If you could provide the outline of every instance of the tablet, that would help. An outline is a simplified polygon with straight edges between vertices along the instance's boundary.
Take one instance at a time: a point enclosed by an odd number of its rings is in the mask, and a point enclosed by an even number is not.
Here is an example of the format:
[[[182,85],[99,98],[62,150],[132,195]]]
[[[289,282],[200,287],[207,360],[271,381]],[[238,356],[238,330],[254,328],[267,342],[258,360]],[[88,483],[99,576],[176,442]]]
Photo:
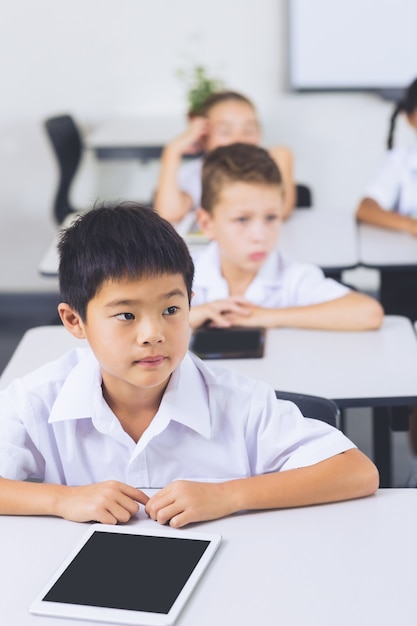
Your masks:
[[[221,541],[220,535],[191,532],[163,527],[145,528],[92,524],[82,539],[38,594],[29,607],[29,611],[35,614],[105,622],[146,626],[167,626],[173,624],[216,551]]]
[[[265,329],[260,327],[247,328],[239,327],[233,327],[225,329],[203,327],[195,331],[192,336],[189,349],[202,359],[225,359],[248,358],[260,358],[264,356]]]

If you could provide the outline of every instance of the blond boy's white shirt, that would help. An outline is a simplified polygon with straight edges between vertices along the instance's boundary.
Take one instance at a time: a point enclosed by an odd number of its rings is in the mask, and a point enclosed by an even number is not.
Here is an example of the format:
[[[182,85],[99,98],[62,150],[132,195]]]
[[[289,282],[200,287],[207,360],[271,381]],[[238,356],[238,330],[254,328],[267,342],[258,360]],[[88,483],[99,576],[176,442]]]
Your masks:
[[[160,488],[176,479],[198,480],[213,482],[311,465],[356,446],[340,432],[318,420],[305,419],[294,404],[276,400],[274,391],[267,385],[221,368],[210,367],[189,353],[172,375],[158,412],[137,444],[131,439],[103,399],[99,365],[89,349],[78,349],[16,381],[0,393],[0,477],[21,480],[35,477],[46,482],[73,485],[91,484],[112,478],[140,488]]]
[[[408,146],[395,148],[387,152],[380,167],[371,181],[366,187],[363,195],[373,199],[384,209],[388,211],[397,211],[401,214],[417,218],[417,140]]]
[[[268,308],[281,308],[297,306],[305,306],[333,300],[349,293],[349,289],[345,286],[332,279],[325,277],[321,269],[314,265],[296,262],[280,252],[277,247],[269,256],[244,294],[245,299],[257,305]],[[204,251],[199,254],[195,263],[195,275],[193,285],[194,296],[191,305],[196,306],[210,302],[227,298],[229,294],[228,284],[221,274],[221,265],[219,249],[216,242],[211,242]]]

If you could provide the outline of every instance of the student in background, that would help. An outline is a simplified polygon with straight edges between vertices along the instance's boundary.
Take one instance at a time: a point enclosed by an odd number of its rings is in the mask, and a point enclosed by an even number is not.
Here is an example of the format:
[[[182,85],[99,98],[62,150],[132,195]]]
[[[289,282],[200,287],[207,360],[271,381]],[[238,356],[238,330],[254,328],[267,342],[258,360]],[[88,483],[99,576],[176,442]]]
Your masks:
[[[396,121],[400,114],[404,114],[410,126],[417,131],[417,78],[407,89],[403,98],[396,105],[391,118],[390,123],[387,145],[388,150],[381,168],[365,190],[364,196],[357,210],[357,219],[362,222],[394,230],[402,231],[417,236],[417,139],[409,146],[394,148],[394,138]]]
[[[202,158],[196,158],[182,165],[182,156],[208,152],[219,146],[240,142],[257,145],[261,142],[261,131],[255,108],[251,101],[240,93],[229,91],[223,91],[214,94],[207,99],[198,116],[192,117],[186,131],[168,144],[162,154],[159,180],[153,206],[163,217],[173,223],[180,222],[189,212],[199,208],[201,201],[201,176]],[[283,180],[284,193],[282,211],[282,218],[286,219],[292,212],[295,202],[295,190],[293,178],[293,154],[285,145],[270,148],[269,153],[279,167]]]
[[[294,403],[276,400],[273,388],[222,368],[210,367],[189,352],[189,306],[192,293],[193,264],[185,243],[172,226],[151,209],[130,203],[90,210],[64,232],[60,242],[60,288],[63,299],[58,308],[64,326],[75,338],[87,338],[89,348],[72,350],[58,359],[15,381],[0,392],[0,515],[54,515],[78,522],[91,521],[114,524],[128,521],[143,504],[150,518],[177,528],[193,522],[219,518],[239,511],[300,506],[372,495],[378,487],[378,469],[343,433],[325,423],[303,417]],[[156,488],[160,490],[149,498],[140,488]]]
[[[376,300],[366,295],[351,290],[340,283],[325,277],[321,269],[313,265],[296,262],[283,255],[277,247],[283,212],[284,193],[280,172],[275,162],[265,149],[249,144],[233,144],[215,149],[206,156],[203,167],[202,184],[202,206],[197,213],[200,228],[207,237],[213,240],[197,259],[190,321],[193,328],[206,324],[222,327],[232,326],[295,327],[340,330],[377,329],[383,320],[383,310]]]
[[[388,141],[388,151],[380,169],[365,191],[364,196],[357,210],[356,216],[358,221],[379,227],[408,233],[412,236],[417,236],[417,137],[411,145],[393,148],[395,128],[398,115],[404,114],[411,127],[417,130],[417,78],[407,89],[403,98],[395,107],[390,122]],[[417,271],[410,268],[405,271],[385,269],[380,271],[380,299],[387,314],[395,314],[407,316],[413,321],[417,319],[417,299],[415,295],[417,287]]]
[[[397,103],[391,116],[387,144],[388,151],[378,172],[365,190],[364,196],[357,210],[356,216],[358,221],[383,228],[404,232],[417,237],[417,138],[408,146],[394,147],[394,139],[396,123],[399,115],[404,115],[408,123],[413,129],[417,130],[417,78],[407,88],[403,98]],[[413,321],[417,321],[417,269],[411,268],[403,271],[386,269],[380,271],[380,300],[387,314],[405,315]],[[415,458],[412,472],[408,482],[408,486],[417,487],[417,407],[412,407],[409,418],[411,450]]]

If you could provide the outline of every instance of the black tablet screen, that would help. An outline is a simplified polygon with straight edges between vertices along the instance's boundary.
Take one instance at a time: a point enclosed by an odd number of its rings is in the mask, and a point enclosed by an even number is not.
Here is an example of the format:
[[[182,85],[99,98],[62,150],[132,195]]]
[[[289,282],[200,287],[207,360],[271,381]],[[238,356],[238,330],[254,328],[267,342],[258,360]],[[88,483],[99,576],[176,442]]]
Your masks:
[[[45,601],[159,613],[167,614],[207,548],[209,541],[168,537],[161,537],[119,533],[94,532],[90,538],[45,596]]]
[[[265,330],[262,328],[240,328],[234,327],[229,329],[198,329],[192,337],[190,347],[193,352],[202,358],[210,359],[243,358],[259,358],[263,356],[264,350],[264,342]]]

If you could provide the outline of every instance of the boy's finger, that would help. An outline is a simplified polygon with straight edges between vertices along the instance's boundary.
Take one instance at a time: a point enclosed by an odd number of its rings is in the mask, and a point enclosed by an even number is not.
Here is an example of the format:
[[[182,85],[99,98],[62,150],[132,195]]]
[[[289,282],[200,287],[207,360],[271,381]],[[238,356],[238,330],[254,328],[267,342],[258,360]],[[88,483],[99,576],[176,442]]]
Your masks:
[[[149,500],[149,496],[147,496],[144,492],[137,488],[134,488],[136,494],[134,497],[135,500],[139,503],[143,505],[146,505]]]

